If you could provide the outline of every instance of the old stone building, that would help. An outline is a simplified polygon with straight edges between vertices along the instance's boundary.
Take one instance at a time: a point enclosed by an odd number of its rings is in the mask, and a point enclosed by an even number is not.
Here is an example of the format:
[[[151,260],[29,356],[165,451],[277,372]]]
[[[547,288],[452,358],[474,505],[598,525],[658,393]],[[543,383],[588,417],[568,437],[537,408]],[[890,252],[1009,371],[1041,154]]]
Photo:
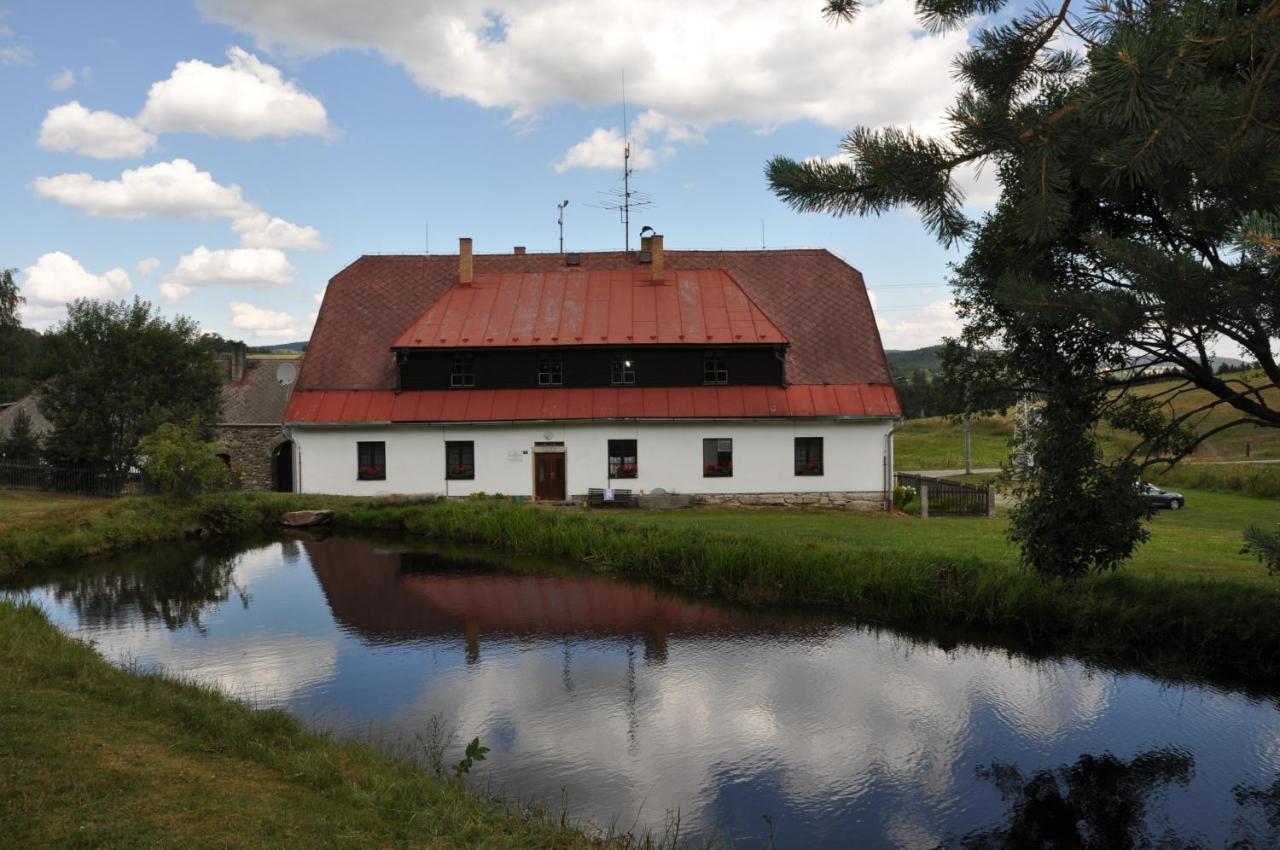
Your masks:
[[[293,489],[292,444],[282,427],[283,414],[289,399],[301,357],[290,355],[248,355],[242,346],[221,357],[225,369],[222,414],[215,436],[220,455],[229,465],[240,489],[288,491]]]

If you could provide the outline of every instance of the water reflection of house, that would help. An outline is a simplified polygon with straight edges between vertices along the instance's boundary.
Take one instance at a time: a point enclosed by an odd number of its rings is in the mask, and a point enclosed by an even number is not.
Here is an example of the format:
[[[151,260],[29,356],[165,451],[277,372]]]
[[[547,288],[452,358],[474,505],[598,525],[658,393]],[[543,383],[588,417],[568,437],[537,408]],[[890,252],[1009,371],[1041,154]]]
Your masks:
[[[335,539],[303,544],[337,623],[373,641],[399,642],[435,638],[464,638],[469,658],[478,658],[480,639],[636,637],[644,641],[646,658],[665,661],[669,637],[712,637],[746,633],[803,634],[810,638],[829,627],[809,617],[766,612],[736,611],[684,599],[647,587],[598,578],[468,569],[442,570],[434,562],[425,570],[420,555],[378,550],[361,541]]]

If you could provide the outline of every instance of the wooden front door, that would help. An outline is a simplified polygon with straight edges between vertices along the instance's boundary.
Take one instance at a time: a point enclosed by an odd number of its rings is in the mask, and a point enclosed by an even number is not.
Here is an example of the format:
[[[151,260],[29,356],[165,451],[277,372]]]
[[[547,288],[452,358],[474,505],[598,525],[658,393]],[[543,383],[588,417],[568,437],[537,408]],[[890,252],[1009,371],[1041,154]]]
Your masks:
[[[566,500],[565,465],[565,452],[534,452],[535,498],[539,500]]]

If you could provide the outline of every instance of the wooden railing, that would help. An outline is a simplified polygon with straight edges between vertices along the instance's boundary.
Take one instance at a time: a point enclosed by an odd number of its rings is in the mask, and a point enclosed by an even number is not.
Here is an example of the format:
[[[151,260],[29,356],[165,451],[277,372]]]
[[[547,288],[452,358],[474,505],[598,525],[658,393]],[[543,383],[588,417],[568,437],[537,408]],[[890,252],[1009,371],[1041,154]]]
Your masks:
[[[0,461],[0,489],[32,490],[69,493],[93,496],[116,496],[142,493],[147,490],[141,475],[137,473],[105,472],[88,468],[58,467],[35,463]]]
[[[898,485],[915,489],[919,496],[922,519],[934,515],[962,515],[995,516],[995,495],[993,486],[975,484],[908,473],[897,473],[895,477]]]

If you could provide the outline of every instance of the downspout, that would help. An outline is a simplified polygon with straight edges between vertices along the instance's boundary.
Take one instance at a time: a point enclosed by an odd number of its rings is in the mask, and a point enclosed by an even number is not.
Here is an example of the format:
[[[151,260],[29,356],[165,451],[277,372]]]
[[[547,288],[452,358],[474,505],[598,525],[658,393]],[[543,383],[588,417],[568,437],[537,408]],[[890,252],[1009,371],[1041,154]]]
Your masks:
[[[894,448],[894,435],[904,420],[900,417],[893,420],[894,425],[885,436],[885,451],[883,461],[884,465],[885,511],[891,512],[893,504],[895,453]]]

